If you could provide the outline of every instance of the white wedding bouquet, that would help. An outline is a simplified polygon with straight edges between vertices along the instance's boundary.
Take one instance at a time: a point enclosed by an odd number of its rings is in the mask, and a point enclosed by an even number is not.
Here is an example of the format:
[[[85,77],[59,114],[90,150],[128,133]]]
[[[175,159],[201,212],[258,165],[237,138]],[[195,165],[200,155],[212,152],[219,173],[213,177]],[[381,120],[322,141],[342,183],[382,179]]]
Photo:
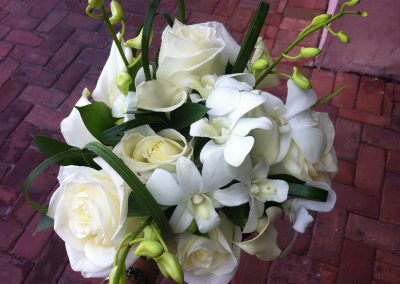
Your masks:
[[[308,79],[295,67],[292,75],[277,72],[276,67],[285,57],[289,60],[316,57],[320,52],[319,48],[301,47],[299,55],[288,55],[290,51],[309,35],[324,28],[343,42],[350,42],[344,31],[335,32],[328,25],[346,14],[368,15],[364,12],[347,10],[360,2],[354,0],[344,3],[336,15],[324,14],[316,17],[275,61],[259,36],[268,11],[268,3],[261,2],[241,46],[237,44],[223,25],[216,22],[185,25],[184,1],[179,1],[179,20],[157,10],[160,0],[152,1],[143,26],[134,38],[126,39],[124,13],[120,3],[114,0],[110,2],[111,17],[106,10],[104,0],[88,0],[87,16],[105,21],[113,37],[110,54],[93,92],[86,89],[70,114],[60,125],[66,143],[45,137],[35,137],[38,146],[48,158],[31,173],[24,186],[24,193],[31,205],[43,214],[38,231],[52,227],[64,241],[72,269],[81,272],[86,277],[109,277],[112,284],[124,283],[126,269],[139,257],[154,260],[164,276],[180,283],[229,283],[238,267],[241,250],[266,261],[274,259],[290,250],[290,246],[282,252],[277,243],[277,233],[273,222],[280,216],[287,215],[295,234],[304,232],[313,219],[308,210],[328,212],[335,206],[336,196],[330,182],[337,171],[337,161],[333,145],[334,127],[327,113],[313,110],[339,93],[343,88],[318,101]],[[60,184],[52,196],[48,208],[29,199],[29,189],[36,177],[53,164],[61,165],[58,178]],[[161,44],[155,63],[149,61],[149,47],[153,36],[152,23],[156,16],[163,16],[168,25],[163,32]],[[280,83],[279,76],[287,79],[287,96],[285,102],[265,90]]]

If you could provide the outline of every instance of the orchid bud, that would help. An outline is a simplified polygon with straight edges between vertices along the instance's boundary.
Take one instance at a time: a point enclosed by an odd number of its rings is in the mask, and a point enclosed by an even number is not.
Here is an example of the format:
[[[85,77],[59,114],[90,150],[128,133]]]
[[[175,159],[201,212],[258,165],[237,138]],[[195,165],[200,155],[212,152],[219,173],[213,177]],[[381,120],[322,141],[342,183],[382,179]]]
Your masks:
[[[175,282],[179,283],[183,283],[183,272],[181,267],[175,255],[174,255],[169,252],[164,252],[162,255],[154,259],[156,262],[161,272],[165,278],[170,279],[170,278],[174,280]]]
[[[124,13],[122,7],[119,2],[113,0],[110,4],[110,8],[112,16],[112,17],[109,18],[109,20],[112,25],[120,23],[123,19],[124,17]]]
[[[321,51],[319,48],[309,47],[310,48],[301,47],[301,51],[300,52],[302,57],[305,58],[309,58],[314,57],[319,55]]]
[[[309,89],[311,88],[311,84],[309,80],[303,75],[302,75],[297,67],[293,67],[293,72],[292,79],[296,85],[303,89]]]
[[[105,0],[88,0],[88,5],[93,9],[100,9],[104,4]]]
[[[266,69],[269,65],[269,64],[268,60],[264,59],[259,59],[253,63],[251,67],[252,74],[255,76],[257,76],[262,70]]]
[[[337,37],[340,38],[338,39],[344,43],[348,43],[350,42],[350,38],[342,31],[340,31],[337,33]]]
[[[139,35],[132,39],[127,40],[125,44],[127,46],[131,48],[140,49],[141,49],[142,38],[143,30],[142,28],[139,34]]]
[[[157,241],[158,239],[157,235],[153,228],[150,226],[146,226],[148,227],[145,227],[143,231],[144,235],[144,239],[153,241]]]
[[[360,2],[360,0],[350,0],[352,1],[345,2],[343,5],[350,7],[352,7],[358,5]]]
[[[329,20],[332,16],[331,14],[323,14],[319,15],[313,18],[312,23],[311,21],[311,25],[315,26],[320,24],[324,23]]]
[[[135,251],[136,256],[141,256],[153,259],[159,257],[164,251],[163,247],[159,242],[150,240],[143,240],[139,245]]]
[[[364,11],[362,13],[361,11],[361,16],[364,17],[368,17],[368,12]]]
[[[123,95],[127,96],[129,91],[129,87],[132,82],[132,79],[130,75],[126,72],[122,72],[118,74],[116,78],[116,84],[119,89]]]

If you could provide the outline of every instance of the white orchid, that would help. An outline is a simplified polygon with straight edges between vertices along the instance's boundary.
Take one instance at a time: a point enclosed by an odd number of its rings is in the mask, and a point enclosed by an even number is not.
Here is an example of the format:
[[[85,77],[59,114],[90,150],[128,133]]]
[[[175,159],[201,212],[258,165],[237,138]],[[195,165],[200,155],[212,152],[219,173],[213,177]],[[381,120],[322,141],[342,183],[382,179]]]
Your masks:
[[[293,229],[300,233],[304,233],[309,224],[311,224],[314,218],[309,214],[307,210],[310,210],[320,212],[328,212],[332,210],[336,202],[336,194],[333,190],[327,183],[321,182],[307,182],[306,185],[315,187],[323,189],[328,192],[327,200],[324,202],[313,201],[311,200],[299,198],[294,198],[290,199],[284,203],[285,212],[289,217],[293,225],[292,224]]]
[[[126,67],[123,61],[115,43],[113,43],[111,47],[110,53],[106,63],[100,75],[99,79],[95,88],[92,95],[94,100],[103,102],[113,109],[113,116],[118,117],[123,117],[125,113],[121,113],[121,102],[128,104],[130,102],[125,102],[125,96],[118,87],[116,83],[117,77],[121,72],[126,72]],[[130,48],[124,47],[123,48],[124,53],[129,63],[132,59],[132,52]],[[118,101],[116,106],[114,107],[115,102]],[[129,98],[133,98],[132,94]]]
[[[266,210],[266,216],[258,220],[256,231],[258,232],[258,235],[251,239],[241,242],[234,243],[237,245],[243,250],[248,253],[256,256],[260,259],[266,261],[272,260],[278,257],[281,253],[281,249],[277,245],[277,232],[274,226],[275,221],[281,214],[281,208],[273,206]]]
[[[248,157],[243,164],[238,168],[236,173],[231,170],[232,177],[241,182],[234,188],[230,188],[217,191],[214,194],[214,198],[224,206],[237,206],[248,202],[250,209],[248,220],[243,230],[244,233],[252,233],[256,228],[258,220],[263,214],[265,202],[272,201],[282,203],[287,199],[288,191],[289,187],[286,181],[269,179],[267,178],[268,172],[268,165],[263,161],[259,163],[253,168],[252,167],[250,159]]]
[[[327,144],[327,138],[324,132],[317,127],[318,121],[312,116],[311,107],[317,102],[317,96],[313,90],[305,90],[297,86],[292,80],[288,80],[288,96],[285,104],[277,97],[264,91],[261,95],[265,100],[262,106],[266,114],[274,120],[274,132],[265,133],[257,132],[262,135],[256,135],[256,139],[258,143],[255,147],[255,151],[263,155],[266,161],[273,163],[277,163],[283,160],[288,151],[292,141],[294,141],[304,155],[305,159],[311,163],[317,163],[323,154]],[[266,144],[263,142],[267,140],[272,142]],[[275,141],[278,136],[280,141]],[[275,158],[271,159],[272,155]]]
[[[203,165],[202,176],[194,163],[186,157],[180,157],[177,162],[176,168],[177,174],[177,179],[170,173],[162,169],[156,169],[147,182],[146,186],[157,202],[162,205],[170,206],[177,205],[170,220],[171,227],[175,233],[180,233],[185,231],[190,225],[194,218],[200,232],[205,233],[217,227],[220,221],[220,218],[215,209],[221,206],[213,197],[214,192],[231,182],[231,178],[224,173],[220,168],[217,160],[209,158]],[[238,185],[234,185],[229,188],[234,188]]]
[[[86,127],[82,119],[78,110],[76,107],[83,107],[92,103],[88,100],[89,91],[85,88],[80,99],[77,102],[75,106],[72,110],[68,117],[64,118],[61,122],[60,126],[61,132],[65,140],[69,145],[81,148],[84,148],[88,143],[93,142],[99,142],[89,131]]]
[[[246,113],[260,105],[265,101],[257,92],[241,91],[240,89],[250,87],[250,85],[228,77],[219,83],[223,86],[214,89],[207,99],[206,103],[206,107],[211,108],[208,112],[210,119],[204,118],[192,124],[190,131],[190,135],[196,137],[204,137],[213,138],[204,147],[201,152],[200,158],[203,163],[213,152],[223,151],[225,160],[228,164],[237,167],[242,163],[251,150],[254,144],[254,138],[248,135],[251,130],[256,129],[263,129],[268,130],[272,129],[272,123],[269,118],[264,117],[254,118],[242,118]]]

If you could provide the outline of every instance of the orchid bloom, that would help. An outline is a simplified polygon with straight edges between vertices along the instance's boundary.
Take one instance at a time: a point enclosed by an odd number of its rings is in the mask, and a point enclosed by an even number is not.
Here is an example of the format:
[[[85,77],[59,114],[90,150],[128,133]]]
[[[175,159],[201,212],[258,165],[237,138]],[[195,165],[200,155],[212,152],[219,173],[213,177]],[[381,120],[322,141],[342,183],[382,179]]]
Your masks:
[[[297,86],[292,80],[288,80],[287,84],[288,88],[288,93],[285,105],[280,99],[263,91],[262,96],[265,100],[263,107],[267,114],[273,119],[277,126],[276,128],[279,133],[280,139],[278,145],[270,144],[265,147],[271,146],[275,149],[269,149],[264,152],[264,157],[268,160],[267,156],[277,151],[278,153],[275,163],[282,161],[287,153],[293,140],[300,149],[306,159],[311,163],[317,163],[323,154],[327,143],[327,138],[323,131],[317,127],[318,122],[312,117],[311,107],[317,102],[317,96],[313,90],[305,90]]]
[[[307,210],[310,210],[320,212],[328,212],[332,210],[336,202],[336,194],[333,190],[327,183],[321,182],[307,182],[306,185],[311,186],[317,187],[328,191],[328,196],[326,202],[321,202],[304,199],[300,198],[296,198],[290,199],[284,203],[285,212],[289,217],[293,225],[292,224],[293,229],[300,233],[304,233],[309,224],[311,224],[314,218],[309,214]]]
[[[147,182],[146,186],[157,202],[162,205],[170,206],[177,205],[170,220],[170,225],[175,233],[180,233],[185,231],[190,225],[194,218],[200,232],[205,233],[219,226],[220,218],[215,209],[221,206],[213,197],[214,192],[230,182],[231,178],[222,172],[217,161],[211,158],[204,163],[201,175],[194,163],[186,157],[180,157],[177,162],[176,168],[177,174],[177,181],[172,174],[162,169],[156,169]],[[237,187],[235,185],[230,187]]]
[[[214,198],[224,206],[235,206],[249,202],[250,210],[248,220],[243,230],[244,233],[251,233],[256,229],[258,220],[263,214],[265,202],[272,201],[282,203],[287,199],[288,191],[289,187],[286,181],[267,179],[268,171],[268,165],[263,161],[259,163],[253,168],[252,167],[250,159],[248,157],[243,164],[238,168],[236,173],[231,171],[231,173],[235,179],[241,182],[234,188],[230,188],[217,191],[214,194]]]
[[[208,112],[210,119],[204,118],[192,124],[190,131],[190,135],[196,137],[207,137],[212,138],[204,147],[201,152],[200,158],[202,162],[206,160],[208,156],[217,151],[223,151],[225,160],[228,164],[236,167],[241,165],[244,160],[251,150],[254,144],[254,138],[248,135],[251,130],[256,129],[261,129],[268,130],[272,129],[272,123],[270,119],[265,117],[253,118],[242,118],[246,113],[260,105],[266,100],[255,92],[243,91],[239,90],[249,85],[235,80],[231,78],[227,78],[221,82],[222,86],[216,88],[208,97],[206,103],[206,107],[211,108]]]

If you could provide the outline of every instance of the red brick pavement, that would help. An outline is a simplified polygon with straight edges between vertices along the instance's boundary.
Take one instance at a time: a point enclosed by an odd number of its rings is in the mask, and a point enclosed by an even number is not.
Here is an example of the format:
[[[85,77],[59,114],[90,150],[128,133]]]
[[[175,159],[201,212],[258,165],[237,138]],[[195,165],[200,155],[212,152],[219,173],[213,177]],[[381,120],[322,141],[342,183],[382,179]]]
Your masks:
[[[42,134],[60,138],[59,122],[71,109],[84,87],[93,88],[108,52],[110,38],[104,25],[84,16],[84,1],[68,0],[61,1],[51,0],[1,0],[0,5],[0,222],[0,283],[91,283],[69,269],[63,243],[52,231],[32,236],[38,217],[21,196],[21,186],[28,173],[43,159],[32,142],[32,135]],[[269,263],[261,262],[244,253],[239,271],[232,283],[399,283],[400,275],[400,107],[400,84],[367,76],[314,69],[312,61],[303,61],[303,72],[311,77],[314,88],[322,96],[345,84],[350,86],[343,94],[321,109],[329,112],[336,125],[336,146],[340,167],[334,186],[338,195],[337,207],[330,213],[317,214],[313,227],[300,237],[291,255]],[[276,56],[295,36],[297,31],[304,27],[312,17],[325,11],[328,0],[269,0],[271,8],[263,33],[266,43]],[[253,13],[258,0],[188,0],[189,22],[214,20],[225,22],[235,38],[240,41]],[[132,35],[143,20],[146,7],[140,0],[121,1],[127,11],[128,33]],[[36,200],[45,202],[56,183],[55,176],[58,169],[52,169],[37,181],[32,193]],[[176,1],[163,1],[163,10],[173,13],[176,9]],[[163,23],[157,23],[155,38],[157,43]],[[319,35],[308,40],[308,45],[318,45]],[[287,243],[291,237],[281,233],[281,244]],[[282,86],[275,89],[276,94],[285,95]],[[280,68],[289,69],[291,65],[287,62]]]

